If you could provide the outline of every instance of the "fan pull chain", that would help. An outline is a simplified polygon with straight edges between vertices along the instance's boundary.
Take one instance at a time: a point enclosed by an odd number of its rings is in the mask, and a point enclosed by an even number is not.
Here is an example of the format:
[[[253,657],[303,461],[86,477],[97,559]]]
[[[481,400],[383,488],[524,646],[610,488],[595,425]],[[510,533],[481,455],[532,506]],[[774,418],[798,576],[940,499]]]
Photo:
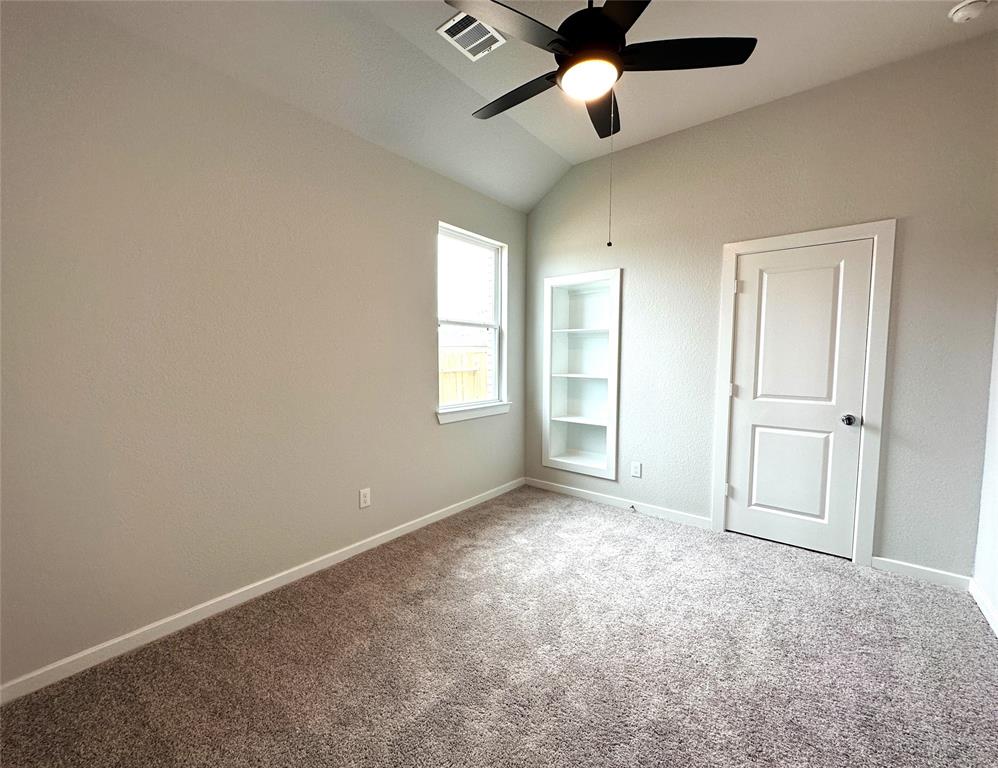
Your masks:
[[[613,130],[614,124],[614,112],[615,100],[613,92],[611,90],[610,95],[610,144],[609,167],[609,186],[608,217],[608,236],[607,247],[612,247],[612,216],[613,194],[613,172],[614,134]]]

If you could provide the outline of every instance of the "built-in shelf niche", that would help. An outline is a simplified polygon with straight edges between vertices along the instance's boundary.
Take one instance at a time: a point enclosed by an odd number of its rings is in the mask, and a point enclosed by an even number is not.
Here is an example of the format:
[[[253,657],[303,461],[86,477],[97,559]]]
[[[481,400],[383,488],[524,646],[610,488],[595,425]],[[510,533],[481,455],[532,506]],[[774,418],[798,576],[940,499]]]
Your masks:
[[[611,479],[616,479],[617,392],[618,385],[620,269],[614,269],[545,279],[545,327],[543,426],[543,462],[545,466]]]

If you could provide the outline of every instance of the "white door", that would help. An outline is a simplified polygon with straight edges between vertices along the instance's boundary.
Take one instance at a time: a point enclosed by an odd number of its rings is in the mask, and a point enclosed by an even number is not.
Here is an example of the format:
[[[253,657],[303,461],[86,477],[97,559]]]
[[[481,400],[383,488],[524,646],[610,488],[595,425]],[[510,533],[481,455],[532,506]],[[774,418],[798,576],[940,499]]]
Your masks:
[[[728,466],[726,529],[845,557],[852,557],[856,514],[873,249],[872,238],[738,255],[735,306],[733,377]]]

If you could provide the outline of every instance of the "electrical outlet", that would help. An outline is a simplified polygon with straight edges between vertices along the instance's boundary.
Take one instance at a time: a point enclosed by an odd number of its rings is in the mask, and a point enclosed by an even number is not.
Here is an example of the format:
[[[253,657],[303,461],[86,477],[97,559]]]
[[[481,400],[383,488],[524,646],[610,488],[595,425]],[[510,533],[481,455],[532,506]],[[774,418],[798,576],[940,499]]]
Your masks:
[[[642,462],[631,462],[631,477],[636,478],[642,478]]]
[[[368,508],[371,504],[371,488],[364,488],[359,491],[359,508]]]

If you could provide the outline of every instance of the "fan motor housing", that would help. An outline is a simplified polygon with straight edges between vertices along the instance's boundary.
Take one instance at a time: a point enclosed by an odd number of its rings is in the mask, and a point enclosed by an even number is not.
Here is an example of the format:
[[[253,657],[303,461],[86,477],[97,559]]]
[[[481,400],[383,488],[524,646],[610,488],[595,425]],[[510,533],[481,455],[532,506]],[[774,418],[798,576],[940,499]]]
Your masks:
[[[597,8],[588,8],[579,11],[566,18],[558,28],[558,32],[571,44],[573,54],[554,54],[559,65],[579,60],[581,54],[619,54],[625,44],[625,34]]]

